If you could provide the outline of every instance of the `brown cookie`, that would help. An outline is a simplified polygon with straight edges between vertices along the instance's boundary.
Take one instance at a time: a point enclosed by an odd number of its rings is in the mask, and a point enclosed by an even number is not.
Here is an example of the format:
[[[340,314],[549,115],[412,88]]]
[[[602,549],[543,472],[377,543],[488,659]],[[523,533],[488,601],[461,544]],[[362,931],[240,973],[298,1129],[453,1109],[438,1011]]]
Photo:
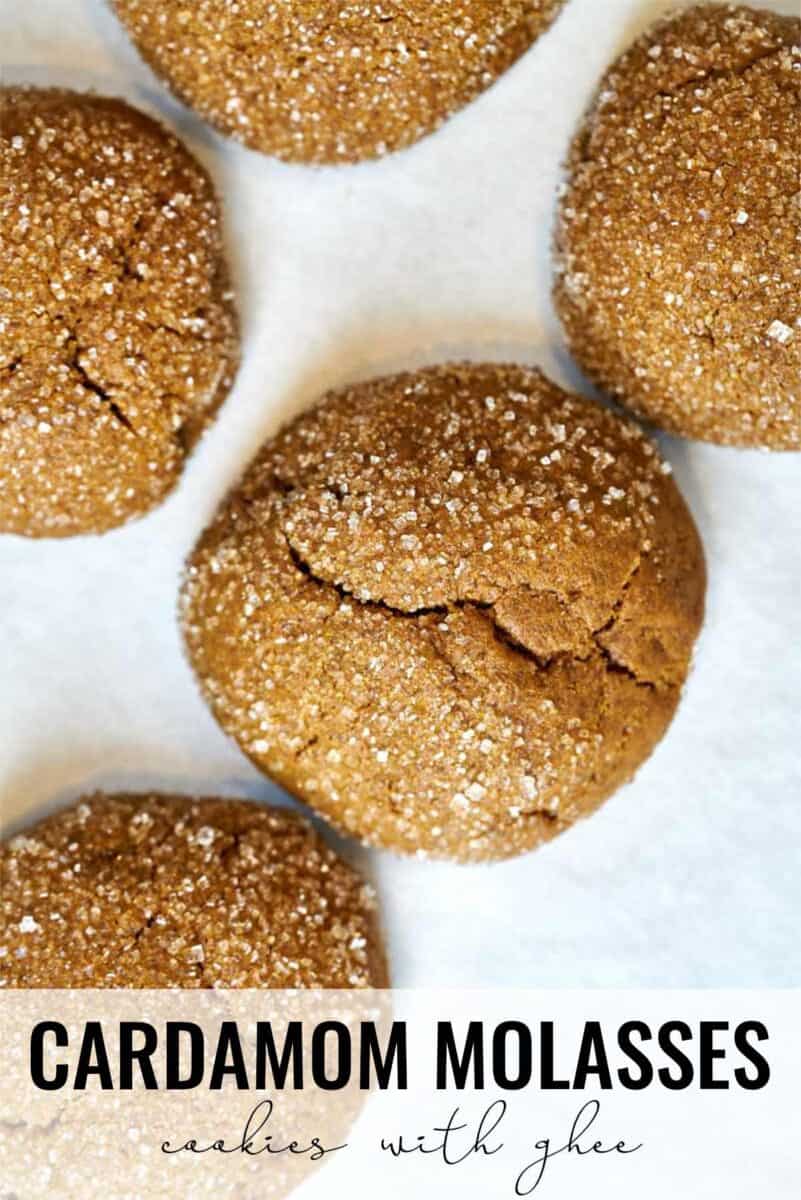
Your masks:
[[[269,442],[201,540],[190,561],[183,596],[183,619],[190,658],[216,717],[258,766],[344,831],[372,844],[423,856],[476,860],[518,855],[565,829],[630,777],[661,737],[674,713],[702,617],[705,577],[702,550],[691,516],[655,449],[636,426],[595,405],[560,391],[537,372],[516,366],[457,365],[383,378],[331,394]]]
[[[557,234],[558,267],[554,294],[572,352],[588,375],[629,407],[674,433],[718,443],[782,450],[801,449],[801,246],[799,242],[799,47],[801,21],[755,9],[709,5],[684,11],[653,28],[611,68],[572,150]]]
[[[372,891],[301,818],[291,812],[239,801],[146,795],[97,795],[47,818],[0,847],[0,986],[79,988],[357,988],[386,986],[387,976]]]
[[[378,157],[413,144],[485,90],[528,49],[557,13],[564,0],[385,0],[380,4],[286,0],[268,5],[261,0],[241,0],[235,5],[206,0],[190,5],[183,0],[113,0],[114,7],[146,60],[177,94],[220,130],[253,148],[289,161],[309,163],[343,163]]]
[[[186,457],[231,385],[237,359],[237,333],[222,248],[218,205],[208,175],[176,138],[152,120],[121,101],[58,90],[4,88],[0,96],[0,531],[39,537],[102,532],[142,514],[163,500],[179,479]]]

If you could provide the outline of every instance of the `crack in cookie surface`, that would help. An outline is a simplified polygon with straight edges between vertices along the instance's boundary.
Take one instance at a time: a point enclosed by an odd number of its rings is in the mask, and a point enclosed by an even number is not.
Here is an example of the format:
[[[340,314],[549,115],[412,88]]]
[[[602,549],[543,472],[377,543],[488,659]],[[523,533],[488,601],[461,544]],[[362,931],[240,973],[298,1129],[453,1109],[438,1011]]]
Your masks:
[[[650,443],[635,426],[587,402],[561,393],[536,372],[516,367],[463,364],[377,380],[329,396],[269,443],[204,535],[189,563],[181,607],[187,646],[201,685],[219,720],[261,768],[347,833],[409,853],[468,859],[504,857],[532,847],[586,814],[636,769],[662,734],[677,702],[703,609],[704,574],[701,548],[687,509]]]
[[[237,326],[223,255],[218,206],[209,177],[177,139],[147,117],[122,102],[59,89],[1,88],[0,166],[6,185],[0,208],[0,360],[15,365],[0,376],[0,530],[38,537],[103,531],[149,510],[174,487],[190,451],[232,384],[238,353]]]

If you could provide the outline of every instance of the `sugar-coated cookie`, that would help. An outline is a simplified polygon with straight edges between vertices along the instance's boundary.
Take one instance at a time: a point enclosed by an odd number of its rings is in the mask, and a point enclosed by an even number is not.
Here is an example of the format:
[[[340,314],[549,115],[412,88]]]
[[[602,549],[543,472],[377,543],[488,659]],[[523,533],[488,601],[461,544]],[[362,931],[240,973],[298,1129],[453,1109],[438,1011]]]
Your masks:
[[[38,537],[103,532],[155,507],[177,483],[189,452],[231,386],[237,358],[238,337],[222,249],[218,203],[206,172],[173,135],[122,101],[59,90],[0,88],[0,531]]]
[[[637,426],[588,401],[564,393],[535,371],[516,366],[456,365],[387,377],[332,393],[267,444],[207,531],[190,559],[183,595],[183,623],[191,661],[215,716],[258,766],[343,831],[372,844],[412,854],[468,860],[503,858],[531,849],[588,813],[632,775],[663,735],[677,704],[702,616],[705,582],[703,554],[695,526],[665,464]]]
[[[0,846],[0,985],[7,987],[112,988],[357,988],[386,986],[387,975],[372,889],[302,819],[292,812],[240,801],[147,795],[96,795],[45,819]]]
[[[528,49],[557,13],[564,0],[402,0],[320,2],[316,0],[239,0],[235,5],[218,0],[113,0],[114,7],[146,60],[180,97],[220,130],[254,148],[289,161],[312,163],[343,163],[378,157],[416,142],[487,88]]]
[[[680,12],[647,33],[612,67],[573,146],[557,232],[558,266],[555,297],[574,357],[594,381],[632,409],[673,433],[717,443],[780,450],[801,450],[801,263],[799,189],[801,21],[766,11],[709,4]]]

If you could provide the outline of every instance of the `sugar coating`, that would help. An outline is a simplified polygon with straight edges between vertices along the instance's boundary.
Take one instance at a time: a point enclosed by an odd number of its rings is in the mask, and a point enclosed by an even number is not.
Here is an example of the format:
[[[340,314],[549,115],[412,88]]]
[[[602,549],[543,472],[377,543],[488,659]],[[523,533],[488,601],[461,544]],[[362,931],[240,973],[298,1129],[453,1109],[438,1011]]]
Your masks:
[[[515,366],[455,365],[388,377],[330,394],[267,445],[202,538],[189,563],[182,598],[184,632],[191,661],[215,716],[258,766],[343,831],[368,843],[422,856],[475,860],[509,857],[532,848],[592,810],[636,769],[663,734],[675,709],[702,617],[705,580],[702,549],[692,520],[656,449],[633,423],[556,388],[538,372]]]
[[[384,0],[320,4],[318,0],[246,0],[223,4],[218,0],[112,0],[115,8],[146,60],[183,99],[220,130],[250,146],[289,161],[335,163],[374,158],[413,144],[491,85],[525,51],[554,18],[564,0]]]
[[[238,801],[146,795],[95,795],[42,821],[0,847],[0,987],[191,988],[357,988],[386,986],[386,968],[378,931],[375,894],[323,841],[307,822],[290,812]]]
[[[101,532],[149,510],[176,484],[188,454],[231,385],[237,357],[237,330],[223,257],[218,206],[208,174],[169,132],[123,102],[58,90],[5,88],[0,95],[0,530],[39,537]]]
[[[629,407],[675,433],[724,444],[795,450],[801,448],[801,182],[798,165],[801,140],[801,21],[743,7],[709,5],[684,11],[651,29],[612,67],[573,146],[558,227],[555,298],[573,353],[587,373]]]

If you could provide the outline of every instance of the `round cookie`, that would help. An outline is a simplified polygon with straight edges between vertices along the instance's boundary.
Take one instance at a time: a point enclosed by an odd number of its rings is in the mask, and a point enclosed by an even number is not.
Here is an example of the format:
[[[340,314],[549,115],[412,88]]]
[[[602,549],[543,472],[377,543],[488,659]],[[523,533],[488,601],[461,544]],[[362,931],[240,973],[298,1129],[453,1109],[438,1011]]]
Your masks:
[[[203,536],[189,562],[181,610],[189,654],[207,700],[220,722],[258,766],[343,831],[371,844],[418,855],[469,860],[503,858],[530,850],[588,813],[635,771],[664,733],[676,706],[702,618],[705,578],[702,549],[692,519],[654,447],[634,424],[552,385],[538,372],[515,366],[456,365],[387,377],[330,394],[268,444]]]
[[[173,135],[122,101],[59,90],[0,88],[0,411],[0,531],[39,537],[103,532],[151,509],[176,485],[189,452],[230,388],[237,360],[238,336],[223,256],[218,205],[208,175]]]
[[[370,888],[294,813],[239,801],[140,795],[97,795],[43,820],[0,847],[0,986],[79,988],[358,988],[387,986],[387,971],[377,925],[375,898]]]
[[[529,48],[557,14],[563,0],[389,0],[380,4],[322,3],[317,0],[284,0],[279,4],[266,4],[261,0],[240,0],[236,5],[207,0],[189,6],[182,0],[113,0],[114,7],[146,60],[176,94],[220,130],[251,147],[288,161],[320,164],[353,162],[377,157],[413,144],[486,89]]]
[[[798,148],[801,134],[798,92],[800,21],[755,9],[709,5],[681,12],[647,32],[611,69],[572,148],[558,227],[555,298],[573,354],[591,379],[639,413],[675,433],[717,443],[782,450],[801,450],[801,275]]]

